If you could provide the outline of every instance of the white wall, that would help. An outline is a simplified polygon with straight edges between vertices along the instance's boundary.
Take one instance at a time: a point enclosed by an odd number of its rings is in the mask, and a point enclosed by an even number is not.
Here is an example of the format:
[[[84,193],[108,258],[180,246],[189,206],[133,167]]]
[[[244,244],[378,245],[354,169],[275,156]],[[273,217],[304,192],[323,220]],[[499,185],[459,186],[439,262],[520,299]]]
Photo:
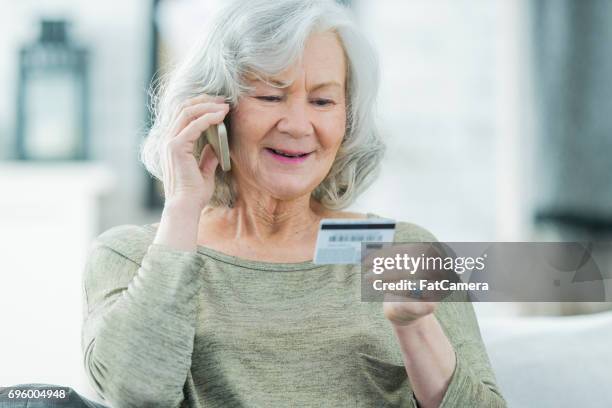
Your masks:
[[[495,97],[495,52],[496,2],[485,0],[472,1],[454,0],[409,0],[357,1],[359,15],[364,26],[380,53],[382,69],[382,85],[379,111],[388,139],[388,155],[381,179],[355,207],[372,209],[383,215],[418,223],[429,229],[441,240],[490,240],[495,238]]]
[[[91,131],[91,158],[107,162],[118,175],[118,183],[111,199],[105,200],[100,221],[100,229],[122,223],[137,222],[144,216],[140,206],[144,199],[145,177],[136,160],[137,146],[144,127],[149,48],[149,1],[143,0],[93,2],[81,0],[22,0],[12,2],[0,1],[0,116],[0,158],[11,157],[15,125],[15,106],[18,62],[17,53],[21,44],[38,36],[38,20],[40,16],[66,17],[73,21],[71,34],[90,49]]]

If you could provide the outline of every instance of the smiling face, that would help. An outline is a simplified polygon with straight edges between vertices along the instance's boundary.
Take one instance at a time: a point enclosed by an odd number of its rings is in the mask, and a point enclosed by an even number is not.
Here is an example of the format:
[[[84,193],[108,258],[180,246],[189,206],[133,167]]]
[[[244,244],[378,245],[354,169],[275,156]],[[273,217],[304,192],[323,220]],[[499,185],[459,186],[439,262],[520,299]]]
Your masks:
[[[324,179],[332,165],[345,133],[346,121],[345,79],[346,64],[342,47],[336,35],[331,32],[312,34],[306,45],[301,65],[293,67],[277,77],[268,79],[272,82],[294,80],[290,87],[280,89],[254,79],[247,82],[254,87],[254,91],[241,97],[235,109],[231,110],[230,145],[233,175],[239,191],[245,187],[267,193],[275,199],[287,200],[310,194]]]

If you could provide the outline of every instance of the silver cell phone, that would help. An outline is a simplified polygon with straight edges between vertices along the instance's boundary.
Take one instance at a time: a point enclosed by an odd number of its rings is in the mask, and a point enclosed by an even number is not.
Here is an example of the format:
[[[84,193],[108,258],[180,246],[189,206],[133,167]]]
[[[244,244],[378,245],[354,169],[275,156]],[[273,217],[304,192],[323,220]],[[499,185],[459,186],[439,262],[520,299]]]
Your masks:
[[[198,160],[204,147],[207,143],[211,145],[219,161],[221,169],[225,172],[231,170],[230,156],[229,152],[228,133],[224,122],[217,125],[211,125],[207,130],[203,132],[201,137],[198,140],[196,147],[196,153]]]

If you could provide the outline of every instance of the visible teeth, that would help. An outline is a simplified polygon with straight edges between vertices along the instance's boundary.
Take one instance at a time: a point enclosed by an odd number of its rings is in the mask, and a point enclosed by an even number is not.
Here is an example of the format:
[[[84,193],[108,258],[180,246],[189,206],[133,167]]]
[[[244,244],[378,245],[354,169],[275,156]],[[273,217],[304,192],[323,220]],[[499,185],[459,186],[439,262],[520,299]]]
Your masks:
[[[273,149],[272,150],[277,154],[282,155],[286,157],[298,157],[303,156],[302,154],[292,155],[286,153]]]

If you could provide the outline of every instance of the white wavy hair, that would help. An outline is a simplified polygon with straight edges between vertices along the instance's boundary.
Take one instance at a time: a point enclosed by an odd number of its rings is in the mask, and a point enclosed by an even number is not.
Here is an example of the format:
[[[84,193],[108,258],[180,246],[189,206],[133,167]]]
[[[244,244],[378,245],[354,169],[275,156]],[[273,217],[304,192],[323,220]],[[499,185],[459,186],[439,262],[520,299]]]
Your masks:
[[[347,64],[346,91],[347,123],[344,137],[330,171],[311,195],[328,209],[341,209],[351,204],[376,178],[385,147],[375,123],[375,105],[379,84],[379,66],[376,51],[358,28],[349,9],[331,0],[232,0],[212,18],[202,39],[179,64],[152,85],[152,110],[154,122],[140,149],[140,158],[148,171],[159,180],[163,180],[160,152],[164,140],[170,137],[169,129],[174,116],[187,100],[201,94],[224,95],[231,106],[236,106],[241,95],[251,90],[245,79],[254,75],[264,80],[277,76],[287,69],[301,62],[306,42],[311,34],[330,31],[337,35],[343,47]],[[233,185],[231,172],[224,173],[218,168],[216,172],[216,186],[210,206],[233,206],[237,193]],[[226,127],[231,119],[231,109],[226,118]]]

